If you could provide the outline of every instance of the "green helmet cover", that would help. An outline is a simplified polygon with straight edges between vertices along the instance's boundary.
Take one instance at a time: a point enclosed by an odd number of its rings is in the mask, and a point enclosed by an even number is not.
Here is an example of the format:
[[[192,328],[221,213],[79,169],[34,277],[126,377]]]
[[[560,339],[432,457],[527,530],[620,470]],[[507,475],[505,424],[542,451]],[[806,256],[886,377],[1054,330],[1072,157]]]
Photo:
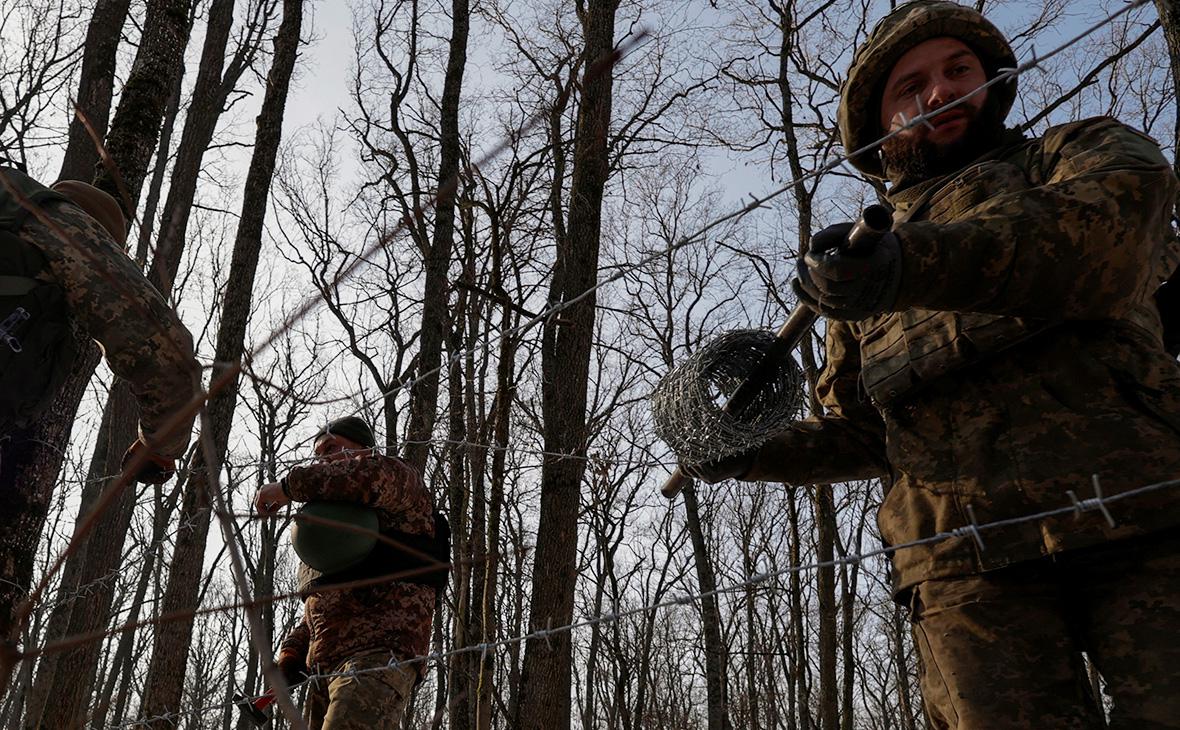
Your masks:
[[[846,79],[842,85],[838,119],[843,146],[849,154],[870,144],[884,135],[879,122],[879,109],[882,87],[896,63],[907,51],[928,40],[940,37],[953,37],[965,43],[980,59],[990,79],[999,69],[1016,67],[1015,56],[1005,36],[981,14],[973,9],[948,0],[910,0],[880,20],[864,42],[856,51]],[[988,95],[996,97],[1002,116],[1006,116],[1016,97],[1016,84],[1014,79],[988,87]],[[886,177],[876,150],[854,156],[849,162],[861,171],[878,178]]]
[[[299,511],[292,528],[291,539],[294,549],[302,561],[315,570],[328,574],[340,571],[358,563],[370,554],[376,545],[379,526],[377,514],[373,508],[351,503],[318,501],[313,501],[305,504]],[[326,524],[330,521],[342,525]]]

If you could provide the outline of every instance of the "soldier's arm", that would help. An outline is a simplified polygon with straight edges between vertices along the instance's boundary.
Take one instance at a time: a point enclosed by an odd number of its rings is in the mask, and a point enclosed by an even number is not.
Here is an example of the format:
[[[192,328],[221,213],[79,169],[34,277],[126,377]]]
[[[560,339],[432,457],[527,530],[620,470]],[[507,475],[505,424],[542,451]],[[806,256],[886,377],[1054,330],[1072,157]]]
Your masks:
[[[860,369],[859,346],[847,323],[829,319],[825,338],[827,361],[817,384],[817,394],[826,413],[796,423],[762,447],[751,470],[744,476],[744,480],[775,481],[795,485],[824,484],[887,476],[889,469],[885,454],[885,428],[880,414],[872,404],[861,397],[858,386]]]
[[[288,633],[281,642],[278,661],[280,667],[290,679],[296,672],[306,670],[306,664],[310,641],[310,630],[305,614],[300,620]]]
[[[349,502],[396,512],[403,510],[415,500],[421,498],[425,491],[421,478],[413,468],[399,459],[374,455],[359,459],[348,459],[312,464],[292,469],[285,478],[285,493],[291,500],[303,502],[317,500]]]
[[[1154,268],[1170,230],[1170,216],[1177,192],[1177,178],[1154,141],[1106,117],[1063,126],[1044,139],[1043,182],[1032,188],[996,195],[962,214],[955,223],[909,222],[896,227],[903,253],[901,288],[895,310],[912,307],[948,311],[969,311],[1050,319],[1096,319],[1116,317],[1147,297],[1161,278]]]
[[[53,277],[62,285],[72,315],[92,338],[100,343],[113,374],[128,381],[140,408],[140,435],[156,453],[173,458],[181,456],[189,440],[194,416],[188,416],[166,435],[161,432],[166,423],[193,398],[198,367],[194,359],[192,338],[159,292],[151,285],[128,256],[96,221],[71,204],[52,207],[51,215],[66,239],[39,221],[30,221],[23,230],[46,255]]]

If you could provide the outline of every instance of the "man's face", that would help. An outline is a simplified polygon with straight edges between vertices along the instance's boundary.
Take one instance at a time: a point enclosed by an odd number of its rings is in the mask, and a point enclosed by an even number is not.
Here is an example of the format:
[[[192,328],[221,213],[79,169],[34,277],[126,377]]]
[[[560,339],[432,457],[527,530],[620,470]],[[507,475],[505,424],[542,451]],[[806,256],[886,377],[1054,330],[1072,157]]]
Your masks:
[[[351,458],[362,458],[370,452],[368,448],[361,444],[341,436],[331,434],[327,434],[316,440],[314,447],[314,454],[320,462],[331,462]]]
[[[980,60],[967,45],[955,38],[940,37],[925,41],[906,52],[894,66],[884,86],[880,114],[881,129],[892,131],[905,125],[905,121],[927,111],[933,111],[967,95],[987,81],[986,73]],[[950,145],[964,138],[972,120],[984,106],[987,94],[986,90],[957,107],[931,119],[932,129],[921,123],[901,133],[899,137],[921,138],[937,147]]]
[[[986,90],[942,114],[929,119],[932,128],[920,123],[884,141],[880,149],[883,165],[890,179],[896,184],[906,184],[952,173],[1000,144],[1003,137],[1003,110],[998,96],[989,98]],[[894,130],[906,124],[901,118],[910,119],[924,111],[930,112],[965,97],[986,82],[986,73],[979,58],[961,41],[947,36],[926,41],[909,50],[893,67],[882,93],[880,120],[882,128]]]

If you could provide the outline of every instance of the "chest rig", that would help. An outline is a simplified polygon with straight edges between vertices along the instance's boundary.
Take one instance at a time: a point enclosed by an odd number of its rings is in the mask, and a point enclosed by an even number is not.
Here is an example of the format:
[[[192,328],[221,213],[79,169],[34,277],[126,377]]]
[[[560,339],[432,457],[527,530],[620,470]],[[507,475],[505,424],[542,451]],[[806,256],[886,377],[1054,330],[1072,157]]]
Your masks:
[[[876,316],[850,325],[860,344],[862,386],[874,403],[882,406],[891,404],[925,384],[1013,345],[1054,325],[1051,321],[979,313],[910,309]],[[1010,194],[1039,184],[1030,178],[1028,161],[1035,152],[1035,143],[1027,142],[1006,149],[995,158],[977,162],[954,174],[934,181],[911,199],[899,202],[894,218],[895,224],[922,220],[938,223],[954,222],[973,208],[997,194]]]

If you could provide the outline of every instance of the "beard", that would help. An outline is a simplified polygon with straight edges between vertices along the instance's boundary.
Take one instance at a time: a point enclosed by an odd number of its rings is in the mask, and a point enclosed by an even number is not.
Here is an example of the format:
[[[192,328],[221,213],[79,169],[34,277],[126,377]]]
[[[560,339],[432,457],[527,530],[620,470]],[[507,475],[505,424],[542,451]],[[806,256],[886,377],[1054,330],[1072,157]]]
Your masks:
[[[886,140],[881,146],[880,151],[884,169],[888,178],[895,186],[914,183],[955,172],[1000,144],[1004,130],[1002,114],[990,96],[981,108],[962,106],[968,117],[967,124],[962,134],[951,142],[939,144],[929,140],[924,125],[913,128],[920,134],[899,136]]]

